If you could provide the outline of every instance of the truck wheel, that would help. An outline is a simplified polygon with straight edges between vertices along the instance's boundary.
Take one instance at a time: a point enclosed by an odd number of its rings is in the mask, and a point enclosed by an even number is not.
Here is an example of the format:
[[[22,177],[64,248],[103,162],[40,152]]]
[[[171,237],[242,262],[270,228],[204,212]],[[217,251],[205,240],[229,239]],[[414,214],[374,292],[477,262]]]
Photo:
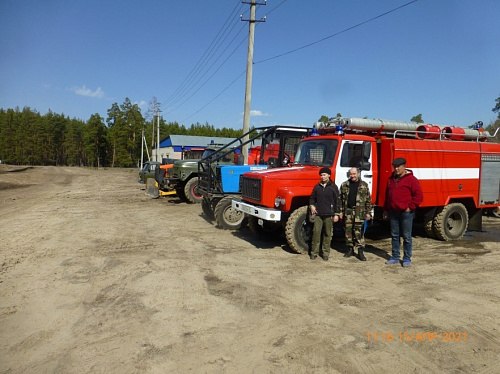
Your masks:
[[[468,226],[468,214],[464,205],[460,203],[452,203],[442,208],[435,216],[434,221],[435,233],[437,238],[444,241],[455,240],[462,238]]]
[[[204,198],[203,197],[201,204],[202,210],[207,219],[211,221],[214,220],[214,212],[212,208],[211,202],[208,199]]]
[[[287,221],[285,229],[286,238],[289,245],[292,250],[297,253],[303,253],[307,254],[309,251],[309,246],[311,242],[313,230],[313,224],[308,221],[308,206],[304,206],[297,209],[292,213]]]
[[[248,225],[251,231],[255,234],[261,237],[267,238],[271,238],[275,236],[277,232],[282,228],[280,224],[268,221],[264,221],[262,226],[258,224],[259,218],[252,216],[248,216]]]
[[[187,202],[187,200],[186,196],[184,192],[184,188],[180,186],[176,186],[175,190],[176,192],[177,197],[182,201]]]
[[[493,216],[499,218],[500,218],[500,207],[496,207],[498,208],[493,208],[491,213],[492,213]]]
[[[232,206],[232,201],[233,197],[227,196],[220,200],[215,208],[215,219],[219,228],[230,230],[236,230],[240,228],[245,217],[245,215],[243,212],[235,210]]]
[[[433,239],[437,239],[436,230],[434,223],[434,217],[424,217],[424,229],[426,233],[429,237]]]
[[[198,178],[196,177],[192,177],[194,178],[189,179],[185,185],[184,188],[184,193],[188,202],[191,203],[199,203],[203,200],[203,196],[198,193],[197,190],[198,182]]]

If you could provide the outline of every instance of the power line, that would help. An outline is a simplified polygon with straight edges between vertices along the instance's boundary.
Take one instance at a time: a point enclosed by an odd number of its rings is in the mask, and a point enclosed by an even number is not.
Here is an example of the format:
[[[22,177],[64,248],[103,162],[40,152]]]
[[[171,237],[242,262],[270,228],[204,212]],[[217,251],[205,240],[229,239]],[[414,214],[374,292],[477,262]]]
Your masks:
[[[246,71],[242,71],[235,79],[213,98],[206,104],[200,108],[195,112],[181,121],[181,122],[185,121],[190,118],[197,114],[202,110],[209,105],[225,92],[228,89],[239,79],[246,73]]]
[[[321,39],[281,54],[253,63],[257,64],[269,61],[295,52],[320,43],[324,41],[354,29],[371,22],[377,19],[397,11],[418,1],[419,0],[414,0],[381,14],[355,25],[347,28],[343,30]]]
[[[286,52],[254,63],[254,65],[270,61],[312,46],[320,43],[337,36],[352,30],[366,24],[374,21],[385,16],[397,11],[405,7],[417,2],[419,0],[414,0],[409,2],[383,13],[357,24],[338,32],[313,42]],[[206,107],[216,99],[239,79],[244,73],[241,73],[229,84],[212,99],[206,104],[197,110],[186,119],[190,118]],[[270,13],[287,1],[288,0],[283,0],[282,2],[272,9],[268,14]],[[190,99],[194,94],[187,98]],[[180,105],[173,109],[176,110]],[[204,85],[209,81],[207,80],[203,85]],[[214,72],[209,79],[215,74]],[[220,65],[216,72],[220,69]],[[199,91],[200,87],[195,93]],[[226,59],[224,63],[228,60]],[[184,101],[181,105],[185,103]],[[237,46],[241,45],[241,43]],[[171,113],[172,111],[168,112]]]
[[[176,97],[172,94],[169,99],[170,101],[163,106],[165,110],[169,103],[171,107],[173,106],[184,98],[199,84],[202,78],[208,74],[215,64],[224,54],[233,43],[236,38],[242,31],[246,27],[243,25],[233,39],[228,44],[219,56],[205,71],[201,76],[197,78],[197,81],[193,83],[194,76],[198,74],[199,70],[195,73],[191,72],[189,79],[187,77],[183,82],[182,89],[176,89]],[[168,114],[173,112],[185,103],[197,93],[222,67],[236,51],[246,39],[246,36],[233,50],[229,55],[203,83],[188,97],[178,105],[166,112]],[[284,0],[270,11],[271,12],[281,5],[288,0]],[[207,50],[197,64],[201,66],[201,62],[207,53]],[[236,81],[233,81],[230,85],[223,89],[223,92]],[[260,4],[258,4],[256,9],[260,9]],[[225,36],[224,40],[226,40],[228,35]],[[192,83],[190,87],[186,87],[191,83]],[[212,56],[215,52],[211,52]],[[248,10],[243,13],[248,13]],[[230,29],[233,30],[235,26]],[[223,27],[228,23],[226,22]],[[230,13],[234,13],[234,10]],[[219,93],[216,97],[220,95]]]
[[[224,41],[227,37],[227,36],[222,40],[223,35],[228,34],[228,30],[230,31],[234,28],[237,23],[235,22],[233,27],[230,29],[225,26],[231,21],[231,19],[235,18],[234,14],[238,12],[242,8],[242,4],[237,4],[230,13],[226,20],[219,30],[215,37],[190,72],[182,82],[170,96],[166,101],[164,107],[172,103],[172,101],[187,89],[189,90],[189,85],[195,78],[199,73],[200,69],[205,65],[206,60],[210,58],[216,52],[213,52],[218,44],[222,43],[221,40]]]
[[[167,114],[171,113],[177,109],[181,106],[196,94],[204,85],[208,83],[213,76],[220,70],[233,54],[237,51],[240,46],[246,39],[245,37],[235,48],[233,51],[219,66],[205,81],[201,86],[197,88],[195,92],[194,92],[187,98],[182,102],[174,108],[168,111]],[[222,91],[224,91],[229,87],[227,87]],[[217,97],[219,96],[218,94]]]

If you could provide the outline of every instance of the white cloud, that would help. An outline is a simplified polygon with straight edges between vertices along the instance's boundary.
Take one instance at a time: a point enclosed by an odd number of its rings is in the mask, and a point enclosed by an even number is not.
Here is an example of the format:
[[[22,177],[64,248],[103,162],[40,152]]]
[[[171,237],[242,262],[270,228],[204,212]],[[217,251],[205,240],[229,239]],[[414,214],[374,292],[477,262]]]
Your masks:
[[[83,96],[90,97],[100,98],[104,97],[104,93],[100,86],[94,91],[93,91],[89,88],[88,88],[84,85],[81,87],[74,86],[71,90],[75,92],[75,94]]]
[[[250,110],[250,116],[253,117],[267,117],[272,116],[269,113],[265,113],[259,110]],[[243,115],[244,115],[244,113],[240,113]]]
[[[133,103],[136,104],[141,108],[139,109],[143,110],[147,109],[148,103],[146,101],[142,100],[138,102],[137,101]]]

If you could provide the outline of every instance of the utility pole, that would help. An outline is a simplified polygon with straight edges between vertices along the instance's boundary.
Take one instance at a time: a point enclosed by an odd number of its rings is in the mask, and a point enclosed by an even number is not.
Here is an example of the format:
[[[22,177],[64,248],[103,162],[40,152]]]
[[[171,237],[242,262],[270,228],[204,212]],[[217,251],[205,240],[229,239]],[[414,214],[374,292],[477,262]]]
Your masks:
[[[250,18],[246,21],[240,16],[241,20],[249,22],[249,29],[248,46],[247,59],[246,82],[244,110],[243,127],[243,133],[245,134],[249,131],[250,123],[251,91],[252,87],[253,61],[254,34],[255,30],[255,22],[265,22],[265,17],[260,20],[255,20],[256,10],[256,5],[266,5],[266,0],[262,3],[257,3],[256,0],[251,0],[249,1],[242,1],[243,4],[250,4]],[[244,164],[248,164],[248,143],[242,147],[242,153],[244,157]],[[248,135],[245,135],[241,141],[245,142],[249,140]]]
[[[140,168],[142,171],[143,166],[144,148],[144,124],[143,122],[141,141],[141,155]]]
[[[151,158],[148,157],[149,162],[154,160],[152,158],[154,149],[155,131],[154,114],[153,114],[151,118],[152,118],[152,137],[151,150],[152,150],[151,154]]]
[[[158,162],[159,157],[160,139],[160,117],[159,112],[160,114],[160,110],[158,107],[157,112],[157,144],[156,155],[156,159],[154,159]]]

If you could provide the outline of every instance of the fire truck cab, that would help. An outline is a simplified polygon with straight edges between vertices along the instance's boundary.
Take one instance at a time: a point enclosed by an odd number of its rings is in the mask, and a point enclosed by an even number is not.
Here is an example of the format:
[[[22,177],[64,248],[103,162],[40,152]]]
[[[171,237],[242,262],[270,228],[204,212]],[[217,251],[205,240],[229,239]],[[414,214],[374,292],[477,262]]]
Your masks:
[[[407,166],[419,180],[425,198],[416,213],[418,219],[422,220],[429,236],[442,240],[456,240],[461,238],[467,229],[481,230],[482,210],[500,206],[500,144],[486,142],[491,136],[481,128],[473,129],[453,128],[436,125],[423,125],[412,122],[350,118],[335,118],[326,123],[316,123],[317,134],[303,139],[299,145],[291,167],[250,172],[243,175],[241,181],[241,198],[231,201],[234,208],[248,215],[250,228],[261,235],[284,229],[289,247],[297,253],[308,253],[312,232],[312,225],[309,221],[308,200],[314,186],[319,181],[318,170],[325,166],[332,169],[332,178],[338,186],[346,180],[349,169],[355,166],[359,169],[363,180],[369,184],[374,206],[374,219],[382,218],[387,180],[393,171],[392,162],[395,158],[404,157],[407,161]]]

